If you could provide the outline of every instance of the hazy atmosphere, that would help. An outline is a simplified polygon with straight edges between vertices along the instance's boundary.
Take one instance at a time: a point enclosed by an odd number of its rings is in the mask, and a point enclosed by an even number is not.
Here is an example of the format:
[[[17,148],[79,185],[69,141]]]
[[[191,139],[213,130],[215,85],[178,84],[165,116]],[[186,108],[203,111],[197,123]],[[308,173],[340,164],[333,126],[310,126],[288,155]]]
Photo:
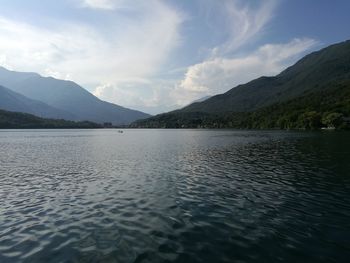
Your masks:
[[[83,0],[35,1],[3,0],[1,4],[0,17],[0,65],[12,70],[36,72],[44,76],[51,76],[61,79],[73,80],[98,97],[106,101],[152,114],[173,110],[203,97],[224,92],[235,86],[263,75],[274,75],[301,58],[305,54],[350,37],[349,29],[350,19],[350,1],[289,1],[285,0],[249,1],[212,1],[208,0],[186,1],[165,1]]]

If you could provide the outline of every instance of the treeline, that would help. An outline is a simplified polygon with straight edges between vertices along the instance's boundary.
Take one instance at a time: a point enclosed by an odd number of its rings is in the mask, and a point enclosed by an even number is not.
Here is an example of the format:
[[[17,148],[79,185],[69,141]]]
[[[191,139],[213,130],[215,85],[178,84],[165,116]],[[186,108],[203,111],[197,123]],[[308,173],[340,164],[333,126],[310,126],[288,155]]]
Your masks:
[[[158,115],[151,118],[133,123],[130,127],[149,128],[227,128],[250,129],[318,129],[325,128],[346,129],[350,129],[350,81],[334,84],[317,92],[306,93],[302,96],[282,103],[278,103],[258,110],[253,112],[224,113],[212,114],[200,112],[187,112],[175,111],[171,113]]]
[[[35,116],[30,114],[0,110],[0,129],[56,129],[54,128],[60,129],[67,128],[102,128],[102,126],[98,124],[89,121],[77,122],[64,120],[50,119],[46,119]]]

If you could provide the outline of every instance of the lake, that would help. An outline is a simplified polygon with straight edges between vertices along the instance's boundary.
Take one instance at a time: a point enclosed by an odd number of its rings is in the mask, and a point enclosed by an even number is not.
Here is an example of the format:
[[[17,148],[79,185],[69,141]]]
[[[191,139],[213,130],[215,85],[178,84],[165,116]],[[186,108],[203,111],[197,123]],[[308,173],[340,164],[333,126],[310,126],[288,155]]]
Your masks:
[[[350,254],[350,133],[329,131],[323,132],[242,131],[226,130],[126,130],[122,132],[107,130],[1,130],[0,136],[0,262],[234,262],[349,262]]]

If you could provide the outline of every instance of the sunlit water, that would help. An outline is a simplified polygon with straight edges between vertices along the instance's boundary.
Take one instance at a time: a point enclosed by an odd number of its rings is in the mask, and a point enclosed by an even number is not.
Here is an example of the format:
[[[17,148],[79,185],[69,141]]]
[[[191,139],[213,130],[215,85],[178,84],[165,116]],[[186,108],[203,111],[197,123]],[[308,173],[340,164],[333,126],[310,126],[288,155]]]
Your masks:
[[[124,130],[124,134],[113,130],[73,130],[9,131],[3,130],[0,134],[0,262],[224,262],[350,262],[350,133],[324,132],[313,133],[303,132],[270,132],[207,130]]]

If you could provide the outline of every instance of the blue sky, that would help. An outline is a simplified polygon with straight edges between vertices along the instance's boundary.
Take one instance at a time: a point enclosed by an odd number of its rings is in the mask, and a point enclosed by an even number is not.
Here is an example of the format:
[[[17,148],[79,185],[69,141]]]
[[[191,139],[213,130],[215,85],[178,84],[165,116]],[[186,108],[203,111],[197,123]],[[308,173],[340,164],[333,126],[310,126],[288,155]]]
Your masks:
[[[16,71],[34,71],[43,75],[72,80],[78,83],[100,98],[117,104],[154,114],[181,107],[198,98],[224,92],[237,85],[246,82],[262,75],[275,75],[310,51],[317,50],[330,44],[350,39],[350,0],[319,0],[315,1],[295,0],[145,0],[77,0],[43,1],[1,0],[0,19],[0,65]]]

